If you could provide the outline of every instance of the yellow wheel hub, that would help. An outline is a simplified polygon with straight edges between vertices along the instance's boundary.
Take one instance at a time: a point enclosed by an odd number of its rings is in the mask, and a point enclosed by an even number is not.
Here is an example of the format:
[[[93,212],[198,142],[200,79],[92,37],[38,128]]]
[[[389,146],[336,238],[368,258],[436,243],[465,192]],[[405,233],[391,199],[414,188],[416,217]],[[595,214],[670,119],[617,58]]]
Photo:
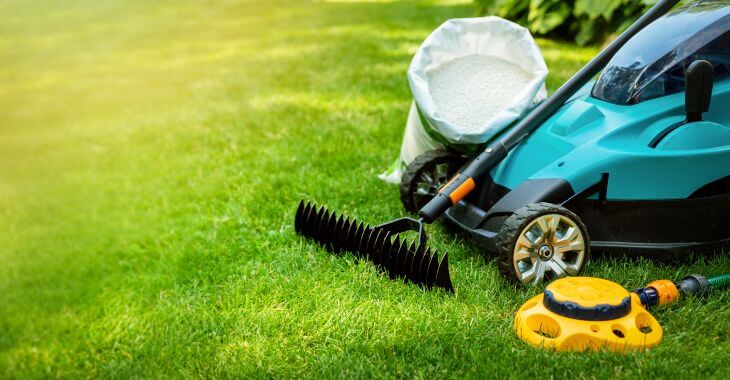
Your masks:
[[[653,347],[659,344],[662,338],[662,329],[658,322],[641,304],[637,295],[629,292],[618,284],[602,279],[587,277],[570,277],[557,280],[547,286],[544,293],[534,297],[524,304],[516,314],[514,325],[517,335],[523,340],[535,346],[563,351],[578,351],[607,349],[613,351],[621,351],[643,349]]]

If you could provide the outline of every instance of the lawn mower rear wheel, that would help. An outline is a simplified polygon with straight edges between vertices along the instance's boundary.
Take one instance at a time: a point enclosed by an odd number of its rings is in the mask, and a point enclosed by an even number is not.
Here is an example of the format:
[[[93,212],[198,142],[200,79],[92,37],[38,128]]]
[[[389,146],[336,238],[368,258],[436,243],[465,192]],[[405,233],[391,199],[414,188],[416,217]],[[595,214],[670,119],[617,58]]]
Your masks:
[[[443,149],[428,151],[416,157],[408,166],[402,177],[400,187],[401,202],[407,211],[415,214],[430,200],[436,195],[440,187],[447,183],[467,161],[467,158],[453,152]]]

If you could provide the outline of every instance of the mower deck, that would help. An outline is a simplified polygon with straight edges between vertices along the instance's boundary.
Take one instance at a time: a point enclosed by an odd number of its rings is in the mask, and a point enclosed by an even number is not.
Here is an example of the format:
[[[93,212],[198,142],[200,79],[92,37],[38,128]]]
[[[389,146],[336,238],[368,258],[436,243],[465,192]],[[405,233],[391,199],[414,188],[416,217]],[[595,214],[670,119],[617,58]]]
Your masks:
[[[479,196],[473,196],[463,200],[446,212],[446,220],[466,232],[477,244],[486,249],[493,251],[496,237],[505,220],[518,208],[528,203],[547,202],[561,205],[576,213],[585,224],[591,239],[591,251],[668,258],[685,256],[691,253],[709,253],[730,250],[730,240],[727,236],[730,226],[730,193],[719,195],[703,197],[701,192],[687,199],[667,200],[607,200],[603,191],[607,186],[603,181],[576,195],[567,182],[559,179],[551,180],[529,180],[513,191],[491,182]]]

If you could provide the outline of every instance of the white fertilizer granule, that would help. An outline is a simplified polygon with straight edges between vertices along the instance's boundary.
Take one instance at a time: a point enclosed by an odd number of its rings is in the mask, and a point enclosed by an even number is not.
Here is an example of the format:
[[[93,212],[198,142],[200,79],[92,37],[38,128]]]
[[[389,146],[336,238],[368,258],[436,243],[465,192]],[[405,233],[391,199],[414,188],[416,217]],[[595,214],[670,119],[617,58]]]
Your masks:
[[[435,102],[437,112],[442,118],[458,127],[467,133],[480,133],[480,128],[500,111],[511,104],[512,100],[522,91],[533,78],[531,74],[514,64],[497,57],[478,54],[472,54],[450,60],[434,68],[427,71],[430,93]]]

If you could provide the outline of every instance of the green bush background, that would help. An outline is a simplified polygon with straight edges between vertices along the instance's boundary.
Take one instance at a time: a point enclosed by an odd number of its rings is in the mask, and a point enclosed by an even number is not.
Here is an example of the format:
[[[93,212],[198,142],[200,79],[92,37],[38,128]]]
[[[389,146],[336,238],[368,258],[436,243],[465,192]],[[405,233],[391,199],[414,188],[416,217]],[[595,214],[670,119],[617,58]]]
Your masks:
[[[534,34],[556,36],[572,39],[577,43],[581,45],[600,42],[611,34],[623,31],[648,8],[657,2],[654,0],[482,0],[475,0],[481,15],[495,15],[515,21],[525,26]]]

